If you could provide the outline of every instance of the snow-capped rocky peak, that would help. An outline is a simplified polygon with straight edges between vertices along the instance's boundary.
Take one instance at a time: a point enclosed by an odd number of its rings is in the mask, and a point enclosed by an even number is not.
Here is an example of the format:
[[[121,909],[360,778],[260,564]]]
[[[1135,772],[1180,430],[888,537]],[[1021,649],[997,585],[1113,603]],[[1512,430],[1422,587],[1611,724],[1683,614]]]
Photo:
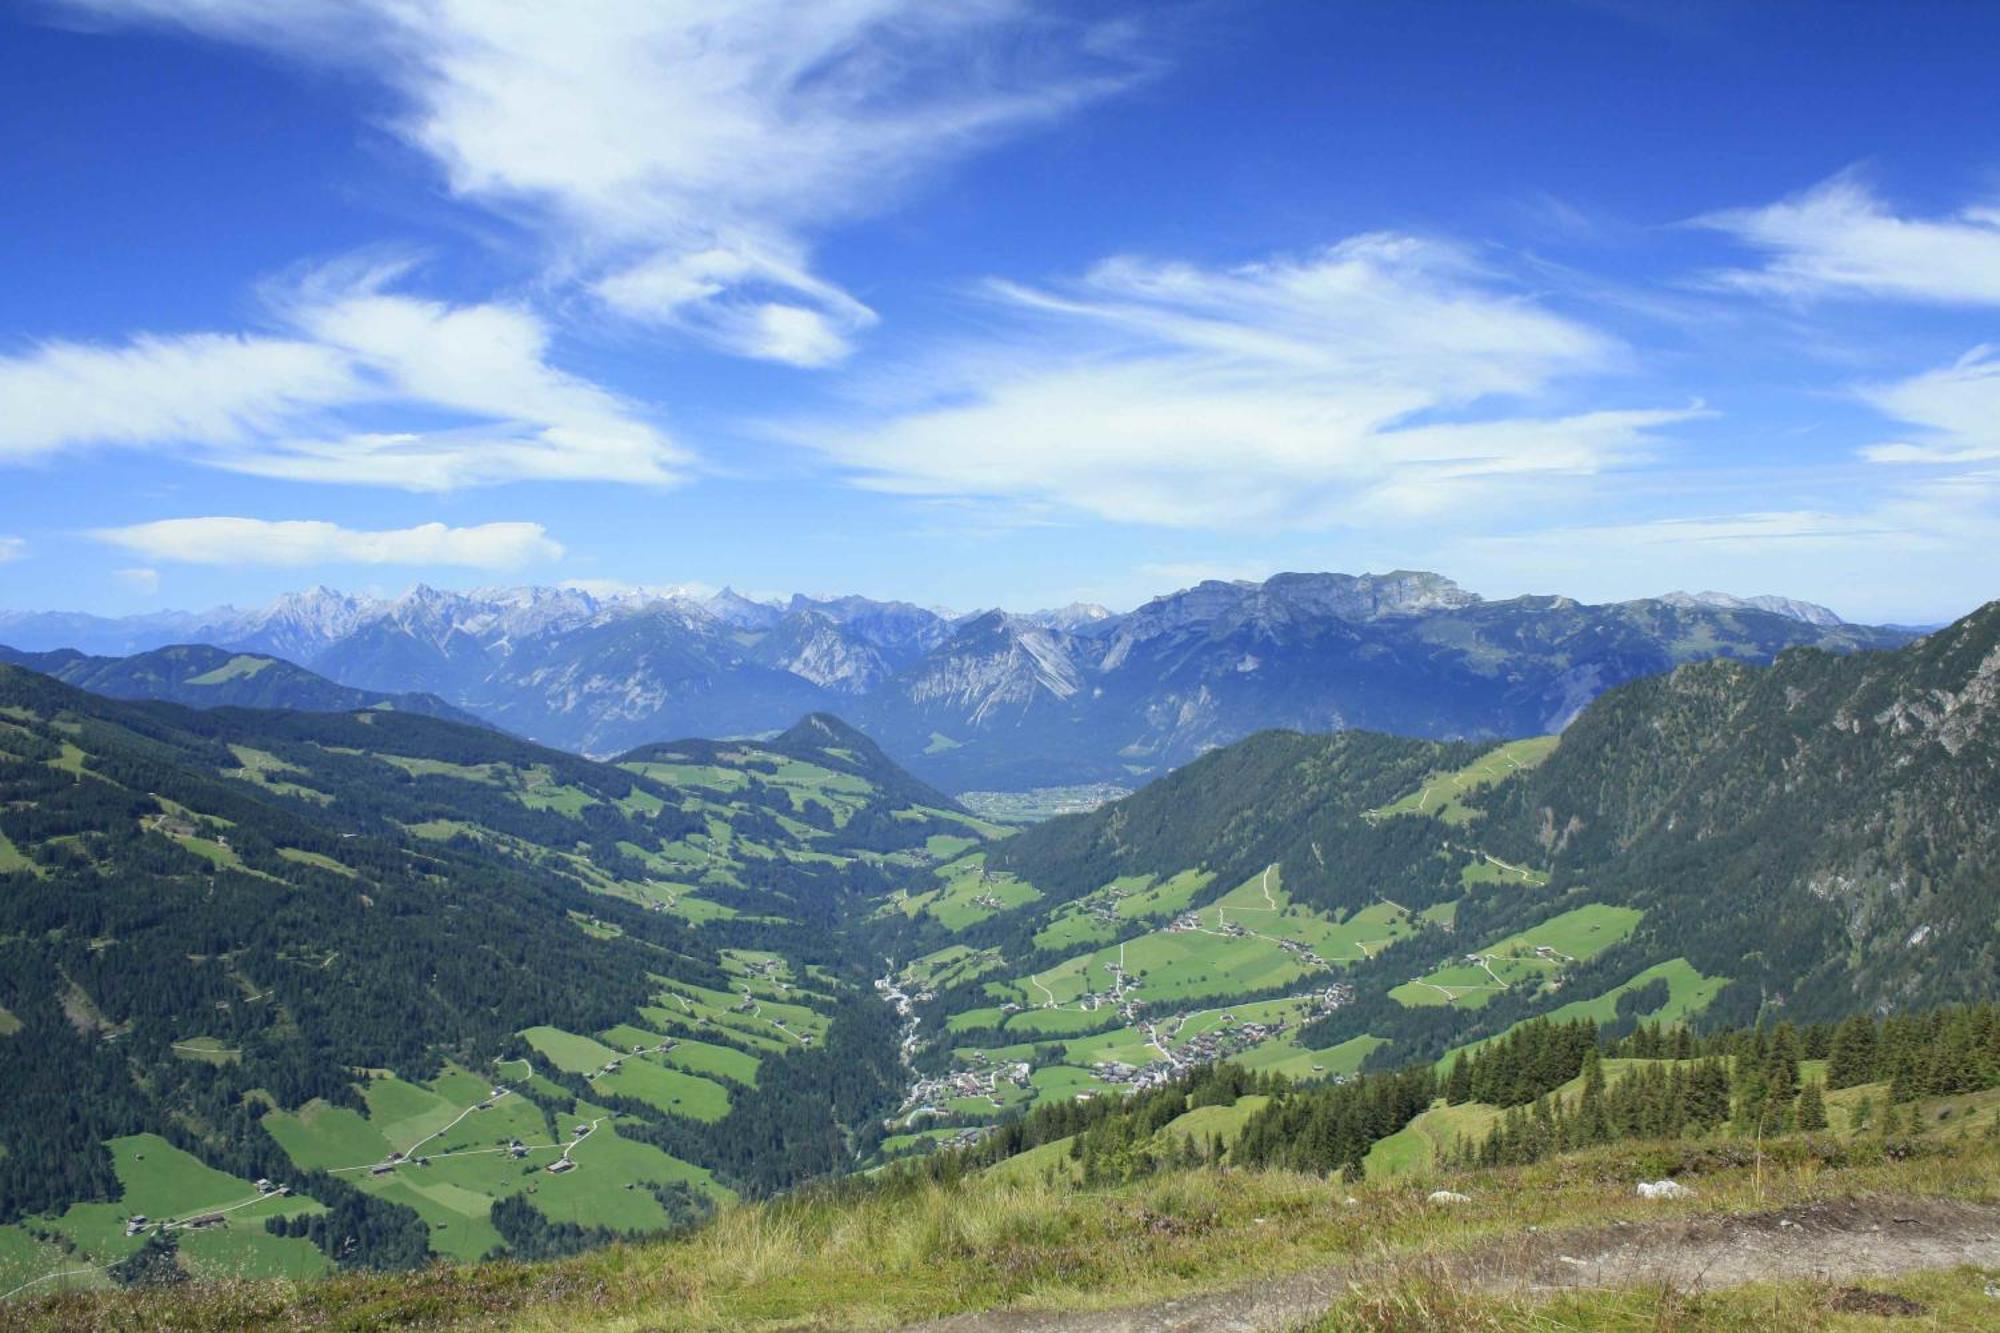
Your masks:
[[[879,649],[846,629],[826,613],[814,610],[802,610],[788,615],[757,647],[756,658],[825,688],[853,696],[866,693],[891,673],[891,667]]]
[[[781,606],[741,595],[732,588],[726,586],[706,599],[705,605],[710,612],[725,624],[744,629],[767,629],[779,621],[785,612]]]
[[[1072,631],[1087,630],[1114,618],[1116,613],[1104,606],[1096,603],[1074,602],[1064,606],[1030,613],[1022,618],[1032,623],[1048,628]]]
[[[1702,607],[1732,610],[1757,610],[1779,615],[1804,623],[1829,628],[1845,624],[1844,619],[1825,606],[1797,599],[1774,595],[1743,597],[1712,590],[1695,593],[1677,591],[1661,596],[1660,601],[1683,608]]]
[[[230,618],[207,628],[215,631],[203,636],[243,644],[293,660],[306,660],[381,613],[383,603],[370,598],[351,596],[323,586],[316,586],[305,591],[283,594],[265,606],[249,613],[231,613]]]

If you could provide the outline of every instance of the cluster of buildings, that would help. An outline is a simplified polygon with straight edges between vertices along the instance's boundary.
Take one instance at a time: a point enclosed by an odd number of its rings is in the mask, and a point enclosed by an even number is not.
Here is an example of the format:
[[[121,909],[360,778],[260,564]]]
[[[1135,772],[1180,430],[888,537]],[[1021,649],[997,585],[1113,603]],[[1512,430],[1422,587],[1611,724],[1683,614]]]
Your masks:
[[[138,1236],[150,1230],[190,1229],[201,1230],[223,1225],[228,1221],[224,1211],[211,1211],[189,1217],[184,1220],[164,1219],[156,1222],[144,1214],[133,1214],[127,1218],[123,1234],[128,1237]],[[261,1199],[292,1196],[293,1190],[289,1184],[276,1183],[267,1178],[260,1178],[254,1183]]]
[[[790,988],[786,979],[788,968],[783,959],[773,958],[765,958],[749,963],[752,975],[769,981],[781,994]]]
[[[901,1110],[888,1122],[891,1127],[911,1124],[920,1117],[950,1115],[948,1105],[952,1100],[983,1097],[992,1101],[997,1110],[1002,1106],[998,1095],[1003,1086],[1030,1087],[1031,1066],[1025,1060],[986,1065],[981,1063],[940,1076],[918,1078],[912,1085]]]
[[[1190,1068],[1227,1059],[1264,1042],[1281,1038],[1296,1025],[1294,1020],[1257,1021],[1239,1020],[1234,1014],[1224,1013],[1215,1027],[1191,1036],[1178,1049],[1140,1067],[1118,1061],[1098,1062],[1091,1071],[1109,1085],[1139,1092],[1163,1084]],[[1351,985],[1341,981],[1301,997],[1298,1023],[1308,1022],[1352,1002],[1356,993]],[[1167,1050],[1156,1025],[1146,1026],[1157,1050]],[[1187,1015],[1178,1015],[1174,1023],[1175,1033],[1185,1024]],[[1323,1072],[1317,1065],[1312,1072]]]

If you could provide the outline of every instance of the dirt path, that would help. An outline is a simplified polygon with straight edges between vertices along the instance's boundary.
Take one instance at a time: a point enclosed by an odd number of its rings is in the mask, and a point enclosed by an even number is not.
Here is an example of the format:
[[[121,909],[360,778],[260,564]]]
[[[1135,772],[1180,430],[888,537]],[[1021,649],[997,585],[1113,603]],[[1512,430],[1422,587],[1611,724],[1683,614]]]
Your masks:
[[[1815,1204],[1769,1213],[1616,1225],[1587,1231],[1528,1235],[1445,1257],[1372,1260],[1256,1282],[1223,1291],[1124,1310],[1069,1313],[999,1311],[957,1316],[919,1326],[928,1333],[1017,1333],[1042,1329],[1067,1333],[1259,1333],[1296,1328],[1320,1315],[1357,1283],[1405,1271],[1437,1273],[1459,1283],[1498,1292],[1665,1283],[1686,1290],[1782,1279],[1854,1280],[1962,1265],[2000,1266],[2000,1208],[1917,1200],[1876,1199]]]

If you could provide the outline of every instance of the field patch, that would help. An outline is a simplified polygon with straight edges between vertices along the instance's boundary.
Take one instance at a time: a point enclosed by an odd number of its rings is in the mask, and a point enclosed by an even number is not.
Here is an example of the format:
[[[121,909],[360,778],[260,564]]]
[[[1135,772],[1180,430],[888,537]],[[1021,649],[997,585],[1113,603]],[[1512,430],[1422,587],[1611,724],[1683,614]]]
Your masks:
[[[1369,1179],[1429,1173],[1455,1143],[1481,1141],[1503,1115],[1497,1108],[1473,1102],[1454,1106],[1441,1102],[1421,1113],[1400,1131],[1376,1142],[1363,1160],[1364,1171]]]
[[[192,686],[208,686],[222,684],[232,680],[251,678],[274,665],[275,659],[248,655],[237,655],[207,672],[186,678],[183,683]]]
[[[493,764],[470,766],[439,760],[379,753],[374,756],[382,762],[401,769],[414,777],[437,776],[492,786],[503,785],[504,766]]]
[[[76,1203],[59,1216],[36,1223],[63,1235],[75,1248],[58,1267],[67,1269],[109,1263],[140,1249],[147,1236],[127,1234],[127,1218],[144,1214],[149,1225],[214,1216],[217,1220],[199,1230],[176,1226],[185,1264],[199,1276],[311,1276],[328,1271],[332,1265],[309,1241],[271,1237],[263,1230],[266,1218],[322,1210],[313,1200],[262,1192],[252,1183],[215,1170],[154,1134],[142,1134],[106,1141],[124,1194],[117,1202]],[[32,1265],[43,1251],[14,1241],[0,1247],[0,1260]],[[39,1275],[31,1271],[16,1280],[22,1282]]]
[[[944,882],[939,890],[912,900],[904,909],[912,915],[927,915],[951,932],[959,932],[1006,911],[1021,908],[1040,900],[1043,895],[1031,885],[1010,875],[990,875],[984,870],[984,853],[975,853],[939,869],[938,875]]]
[[[1390,997],[1409,1007],[1453,1005],[1470,1008],[1480,1007],[1502,992],[1522,987],[1544,991],[1553,989],[1566,966],[1594,957],[1629,936],[1644,914],[1636,909],[1606,904],[1590,904],[1558,915],[1485,948],[1474,951],[1389,991]]]
[[[712,1123],[726,1115],[730,1105],[729,1093],[718,1083],[659,1063],[653,1056],[625,1057],[616,1071],[593,1078],[590,1085],[600,1092],[634,1098],[669,1114]]]
[[[536,1026],[521,1031],[520,1035],[557,1068],[567,1073],[591,1074],[618,1058],[620,1054],[592,1038],[570,1033],[550,1026]]]
[[[291,847],[280,847],[277,855],[286,860],[328,871],[350,879],[358,878],[357,872],[324,854]]]
[[[1551,1011],[1548,1017],[1556,1022],[1587,1018],[1602,1024],[1612,1023],[1617,1017],[1617,1001],[1623,995],[1661,979],[1668,984],[1668,997],[1663,1005],[1637,1016],[1643,1022],[1676,1023],[1701,1013],[1728,982],[1728,978],[1706,977],[1684,959],[1677,958],[1647,968],[1620,985],[1590,1000],[1575,1001]]]
[[[1163,927],[1133,939],[1080,954],[1011,985],[1025,1007],[1037,1013],[1072,1008],[1091,1015],[1139,999],[1157,1015],[1162,1007],[1289,985],[1302,977],[1368,958],[1417,928],[1408,912],[1394,904],[1379,901],[1339,921],[1293,902],[1284,890],[1279,868],[1274,865],[1197,911],[1183,912]],[[1018,1019],[1009,1026],[1029,1026]]]
[[[1364,813],[1364,818],[1379,819],[1408,814],[1433,816],[1455,826],[1466,825],[1476,814],[1463,800],[1472,793],[1539,765],[1555,750],[1558,736],[1539,736],[1511,742],[1496,747],[1460,769],[1431,776],[1418,789],[1389,804]]]

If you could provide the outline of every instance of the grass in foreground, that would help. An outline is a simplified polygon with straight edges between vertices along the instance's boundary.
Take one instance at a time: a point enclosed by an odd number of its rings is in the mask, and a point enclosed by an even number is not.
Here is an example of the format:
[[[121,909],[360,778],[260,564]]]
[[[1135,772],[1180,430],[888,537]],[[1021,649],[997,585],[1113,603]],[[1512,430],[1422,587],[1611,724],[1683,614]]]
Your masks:
[[[1436,1276],[1419,1273],[1356,1290],[1310,1327],[1310,1333],[1559,1333],[1583,1329],[1595,1333],[1843,1333],[1848,1330],[1925,1329],[1973,1330],[2000,1327],[2000,1299],[1990,1294],[1991,1279],[1975,1268],[1909,1274],[1886,1281],[1765,1283],[1707,1292],[1669,1286],[1565,1292],[1537,1299],[1483,1295]]]
[[[1445,1210],[1425,1204],[1432,1179],[1350,1186],[1305,1175],[1208,1169],[1160,1176],[1115,1191],[1083,1192],[1036,1178],[852,1187],[724,1211],[713,1224],[681,1240],[618,1246],[563,1263],[439,1267],[408,1275],[357,1275],[315,1282],[228,1282],[147,1292],[62,1294],[0,1311],[0,1324],[28,1328],[366,1328],[415,1325],[600,1330],[891,1326],[947,1313],[991,1308],[1080,1309],[1137,1304],[1318,1267],[1457,1254],[1534,1226],[1551,1233],[1624,1221],[1693,1218],[1876,1195],[2000,1202],[2000,1144],[1985,1139],[1931,1140],[1903,1161],[1872,1143],[1777,1141],[1754,1159],[1745,1145],[1627,1144],[1511,1171],[1471,1172],[1450,1178],[1473,1202]],[[1421,1322],[1422,1301],[1443,1300],[1417,1277],[1373,1291],[1358,1290],[1327,1328],[1748,1328],[1748,1323],[1663,1323],[1643,1292],[1571,1296],[1579,1322],[1560,1323],[1561,1302],[1533,1309],[1464,1295],[1467,1323]],[[1665,1174],[1696,1183],[1697,1198],[1663,1203],[1636,1199],[1632,1182]],[[1764,1309],[1766,1327],[1815,1327],[1772,1320],[1755,1292],[1734,1294],[1713,1311]],[[1789,1287],[1772,1298],[1796,1302],[1813,1298]]]

